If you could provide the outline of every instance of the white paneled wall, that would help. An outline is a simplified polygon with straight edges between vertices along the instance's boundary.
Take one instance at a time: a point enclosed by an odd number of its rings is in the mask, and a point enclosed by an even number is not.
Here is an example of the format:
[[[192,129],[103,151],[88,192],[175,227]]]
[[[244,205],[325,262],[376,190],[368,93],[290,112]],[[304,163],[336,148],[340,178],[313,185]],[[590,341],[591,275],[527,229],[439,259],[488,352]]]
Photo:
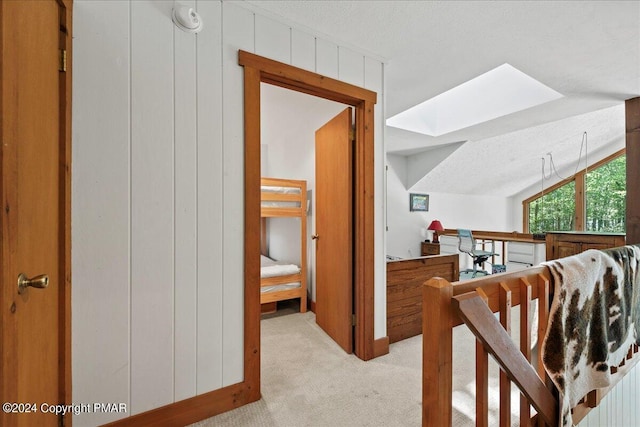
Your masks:
[[[131,287],[131,321],[130,325],[131,341],[131,409],[137,412],[142,412],[173,401],[174,335],[174,257],[175,251],[174,228],[175,224],[174,209],[174,108],[173,31],[166,22],[166,16],[171,13],[172,3],[143,1],[131,2],[131,49],[130,79],[131,85],[131,179],[130,183],[131,199]]]
[[[316,44],[315,48],[316,54],[316,72],[323,75],[333,78],[338,78],[339,67],[338,66],[338,45],[329,41],[316,38]]]
[[[637,404],[640,400],[640,366],[636,365],[616,386],[613,390],[604,397],[599,406],[595,408],[579,423],[579,427],[636,427],[640,426],[640,405]]]
[[[185,110],[186,114],[197,118],[196,164],[191,166],[196,169],[196,243],[197,280],[196,285],[197,305],[191,309],[196,313],[195,337],[195,349],[196,369],[193,380],[196,385],[196,390],[181,398],[188,397],[218,388],[222,382],[223,370],[222,342],[225,299],[222,287],[222,277],[225,248],[223,238],[223,220],[224,210],[222,203],[224,190],[222,128],[223,130],[222,73],[222,60],[221,56],[222,42],[221,22],[222,8],[218,2],[208,2],[198,1],[197,10],[209,25],[208,31],[203,31],[196,36],[196,67],[189,70],[196,74],[196,104]]]
[[[243,234],[244,226],[243,209],[244,193],[243,189],[244,171],[244,142],[243,77],[242,68],[237,65],[238,49],[254,52],[255,29],[255,16],[252,12],[223,2],[222,38],[223,78],[222,98],[223,102],[223,183],[223,232],[224,248],[223,259],[229,261],[224,263],[222,276],[224,297],[222,343],[223,385],[229,385],[243,380],[243,351],[243,340],[238,338],[243,336],[243,267]]]
[[[386,336],[385,317],[383,203],[383,65],[379,61],[254,12],[237,3],[197,0],[181,0],[181,4],[195,7],[205,23],[203,31],[197,35],[180,32],[171,21],[172,1],[114,0],[74,2],[73,113],[73,209],[72,213],[73,277],[73,402],[127,402],[129,414],[82,414],[74,417],[75,426],[97,425],[243,381],[243,74],[236,61],[239,48],[374,90],[380,94],[376,112],[376,284],[375,338]]]
[[[130,16],[128,4],[108,1],[74,4],[73,74],[72,209],[72,402],[130,402],[130,316],[131,312],[130,189],[130,71],[129,40]],[[76,425],[99,425],[113,418],[100,413],[79,417]],[[108,44],[100,41],[109,38]]]
[[[196,105],[198,84],[195,69],[197,65],[196,42],[192,35],[181,31],[174,31],[174,83],[172,88],[174,99],[174,134],[173,155],[174,183],[175,187],[173,208],[175,217],[174,231],[175,245],[174,284],[173,290],[175,309],[174,326],[174,365],[173,370],[174,380],[175,400],[180,400],[194,395],[196,388],[197,310],[197,253],[197,185],[198,181],[196,164],[198,144],[197,116],[191,112],[191,106]],[[195,0],[180,3],[190,7],[195,7]]]

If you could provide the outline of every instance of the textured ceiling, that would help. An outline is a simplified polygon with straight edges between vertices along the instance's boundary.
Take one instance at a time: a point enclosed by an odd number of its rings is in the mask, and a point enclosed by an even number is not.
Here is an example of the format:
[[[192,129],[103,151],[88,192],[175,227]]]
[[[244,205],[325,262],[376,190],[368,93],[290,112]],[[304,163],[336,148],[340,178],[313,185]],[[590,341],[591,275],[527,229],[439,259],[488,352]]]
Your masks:
[[[640,1],[586,1],[485,1],[285,1],[249,0],[251,7],[303,27],[314,33],[383,60],[385,64],[385,116],[388,117],[464,82],[506,62],[564,95],[562,99],[438,137],[431,137],[387,127],[385,141],[387,152],[402,155],[410,155],[452,142],[468,141],[419,181],[412,189],[467,194],[511,195],[524,189],[540,179],[540,158],[551,151],[557,163],[575,163],[582,133],[588,131],[590,152],[607,151],[606,144],[619,143],[624,134],[623,101],[640,95]]]

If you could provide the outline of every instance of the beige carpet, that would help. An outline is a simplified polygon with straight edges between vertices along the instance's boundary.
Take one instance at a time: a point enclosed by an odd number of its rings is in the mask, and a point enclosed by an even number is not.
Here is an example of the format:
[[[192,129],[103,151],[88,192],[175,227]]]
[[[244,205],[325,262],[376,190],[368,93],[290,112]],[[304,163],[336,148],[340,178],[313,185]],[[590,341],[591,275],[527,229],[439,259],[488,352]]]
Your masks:
[[[203,421],[193,425],[198,427],[229,426],[421,426],[421,378],[422,336],[416,336],[391,345],[389,354],[366,362],[346,353],[319,328],[312,312],[301,314],[289,309],[262,320],[262,400]],[[456,352],[453,363],[455,375],[454,384],[454,426],[473,426],[475,385],[473,368],[468,365],[475,360],[475,343],[469,332],[456,328],[454,338],[458,344],[465,342]],[[490,382],[490,400],[497,400],[497,378]],[[496,412],[491,410],[490,425],[496,425]],[[518,409],[516,404],[512,411],[516,414]]]

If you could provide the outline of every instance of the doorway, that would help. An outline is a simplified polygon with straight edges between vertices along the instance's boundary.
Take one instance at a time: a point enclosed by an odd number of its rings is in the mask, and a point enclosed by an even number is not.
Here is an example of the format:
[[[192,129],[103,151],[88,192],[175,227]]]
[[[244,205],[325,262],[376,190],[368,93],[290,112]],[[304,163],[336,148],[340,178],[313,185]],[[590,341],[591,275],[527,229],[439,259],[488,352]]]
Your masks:
[[[305,277],[297,288],[306,295],[305,287],[309,291],[310,301],[301,296],[299,310],[291,310],[298,302],[297,293],[291,288],[297,284],[287,275],[281,279],[290,281],[278,287],[272,279],[262,279],[261,298],[263,318],[293,314],[309,305],[315,313],[315,323],[348,353],[353,351],[352,329],[353,300],[352,253],[352,152],[351,127],[353,108],[343,104],[265,83],[261,83],[261,175],[265,186],[265,179],[304,182],[307,191],[302,215],[298,209],[291,210],[287,204],[281,209],[270,207],[261,211],[263,220],[261,258],[265,265],[260,275],[273,276],[275,265],[289,273],[289,268],[298,268]],[[266,205],[274,205],[271,186],[261,193]]]
[[[361,359],[368,360],[374,357],[374,183],[374,105],[376,101],[376,93],[285,64],[270,60],[244,51],[239,51],[239,64],[244,67],[244,129],[245,145],[244,256],[245,297],[244,312],[244,326],[245,380],[252,396],[257,399],[260,394],[260,271],[260,193],[260,83],[264,82],[353,106],[355,110],[355,130],[353,204],[354,256],[353,260],[355,328],[354,333],[354,352]]]

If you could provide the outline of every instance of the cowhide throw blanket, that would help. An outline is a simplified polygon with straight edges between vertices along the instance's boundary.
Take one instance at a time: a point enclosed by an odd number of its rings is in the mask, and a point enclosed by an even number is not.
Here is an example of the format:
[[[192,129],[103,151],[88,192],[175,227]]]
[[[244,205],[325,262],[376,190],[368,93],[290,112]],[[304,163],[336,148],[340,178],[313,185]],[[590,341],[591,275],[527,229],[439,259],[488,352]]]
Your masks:
[[[640,250],[639,246],[625,246],[602,251],[591,249],[580,254],[544,263],[549,267],[554,279],[554,297],[552,303],[547,334],[542,343],[543,363],[548,374],[560,392],[559,426],[573,426],[571,410],[590,390],[608,386],[611,380],[609,366],[619,366],[633,341],[640,344],[640,279],[639,274]]]

